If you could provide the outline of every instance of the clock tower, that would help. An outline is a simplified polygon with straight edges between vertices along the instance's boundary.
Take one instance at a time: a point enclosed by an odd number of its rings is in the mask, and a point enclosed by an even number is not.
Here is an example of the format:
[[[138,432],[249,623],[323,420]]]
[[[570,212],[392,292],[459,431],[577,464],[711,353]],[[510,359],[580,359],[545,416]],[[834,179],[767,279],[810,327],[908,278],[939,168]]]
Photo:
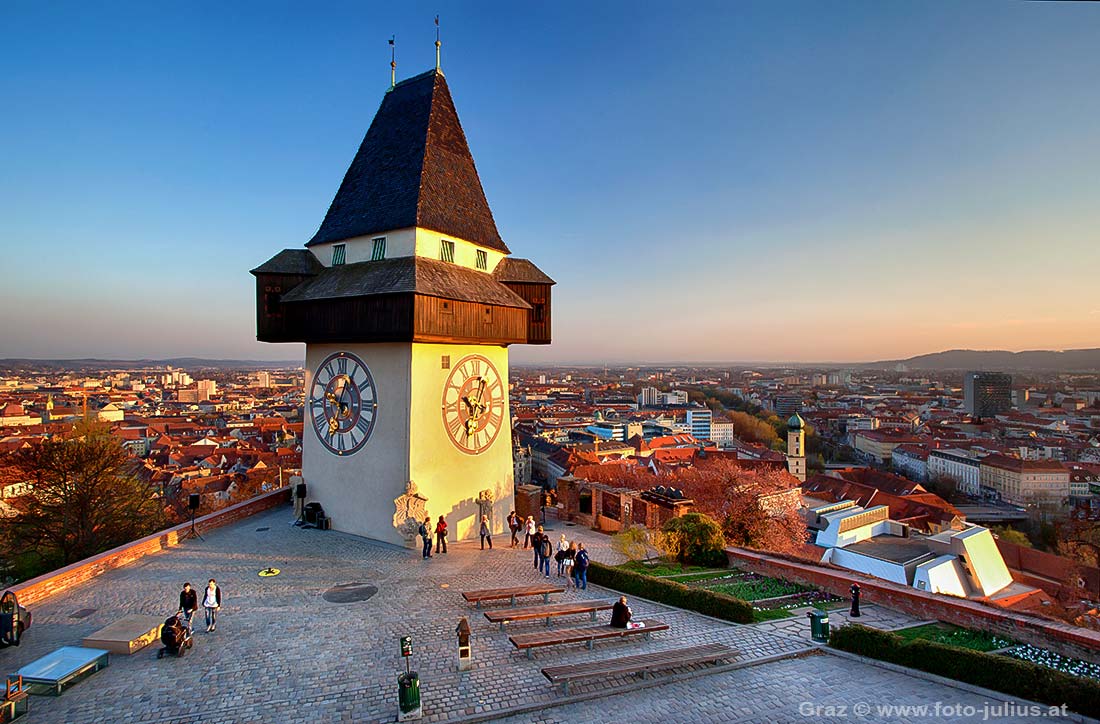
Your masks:
[[[306,342],[303,474],[310,499],[320,503],[338,530],[393,543],[410,543],[424,514],[447,518],[451,539],[477,536],[481,515],[489,515],[494,532],[502,532],[514,499],[508,356],[509,344],[550,344],[550,292],[553,281],[528,260],[513,258],[493,219],[444,76],[438,69],[396,83],[385,95],[317,233],[300,249],[284,249],[256,269],[258,339],[267,342]]]

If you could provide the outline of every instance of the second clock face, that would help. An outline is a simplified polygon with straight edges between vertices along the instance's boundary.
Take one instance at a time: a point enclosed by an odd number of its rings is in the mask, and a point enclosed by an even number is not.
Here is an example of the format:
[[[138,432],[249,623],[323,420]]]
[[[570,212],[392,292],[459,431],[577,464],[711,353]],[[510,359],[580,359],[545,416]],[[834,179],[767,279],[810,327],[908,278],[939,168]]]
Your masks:
[[[444,386],[442,401],[442,420],[449,438],[458,449],[469,454],[477,454],[486,450],[492,445],[504,423],[505,398],[506,392],[500,373],[486,357],[477,354],[464,357],[453,365],[449,376]]]
[[[320,364],[314,374],[307,402],[310,420],[319,439],[326,449],[337,455],[349,455],[359,450],[371,436],[377,410],[377,394],[373,378],[365,363],[353,354],[340,352],[329,356]]]

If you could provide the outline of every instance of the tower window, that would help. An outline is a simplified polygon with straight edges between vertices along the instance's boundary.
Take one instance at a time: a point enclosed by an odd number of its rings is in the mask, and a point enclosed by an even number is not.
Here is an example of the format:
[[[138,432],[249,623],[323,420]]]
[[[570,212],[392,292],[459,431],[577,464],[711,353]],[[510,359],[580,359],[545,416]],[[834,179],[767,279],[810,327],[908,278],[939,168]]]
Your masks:
[[[492,307],[486,306],[483,313],[484,315],[484,324],[491,324],[493,320]]]
[[[454,259],[455,245],[453,241],[441,240],[440,255],[440,260],[453,263]]]
[[[483,250],[476,250],[476,268],[482,270],[487,270],[487,252]]]
[[[544,322],[545,310],[545,304],[541,303],[534,303],[532,313],[533,322],[538,323]]]
[[[346,256],[346,244],[338,244],[333,246],[332,253],[332,260],[331,262],[332,266],[342,265],[345,264]]]
[[[385,259],[386,245],[386,237],[380,237],[373,239],[373,244],[371,260],[374,261]]]

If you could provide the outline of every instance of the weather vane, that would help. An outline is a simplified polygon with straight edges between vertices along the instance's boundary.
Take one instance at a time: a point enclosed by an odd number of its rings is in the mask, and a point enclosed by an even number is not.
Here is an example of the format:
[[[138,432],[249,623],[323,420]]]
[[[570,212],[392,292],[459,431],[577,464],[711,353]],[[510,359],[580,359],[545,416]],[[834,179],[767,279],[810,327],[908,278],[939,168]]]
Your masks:
[[[395,86],[396,65],[395,58],[395,35],[392,35],[388,42],[391,48],[391,84],[390,89],[392,90]]]
[[[439,17],[438,13],[435,17],[436,35],[435,45],[436,51],[436,70],[437,72],[441,70],[440,55],[441,44],[440,37]]]

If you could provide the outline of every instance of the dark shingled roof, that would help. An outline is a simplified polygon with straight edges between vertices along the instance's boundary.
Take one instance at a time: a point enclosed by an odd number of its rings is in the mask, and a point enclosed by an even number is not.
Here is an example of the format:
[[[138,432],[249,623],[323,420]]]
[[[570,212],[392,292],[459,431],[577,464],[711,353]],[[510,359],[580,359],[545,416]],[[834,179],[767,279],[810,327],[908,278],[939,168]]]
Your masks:
[[[303,275],[316,275],[325,268],[312,252],[304,249],[284,249],[263,264],[251,271],[252,274],[280,274]]]
[[[514,292],[486,273],[430,258],[410,256],[376,261],[370,261],[325,268],[318,276],[299,285],[283,296],[280,300],[285,303],[324,299],[406,293],[412,293],[464,301],[530,309],[530,305]]]
[[[435,70],[400,82],[387,93],[319,229],[307,246],[414,226],[429,229],[505,253],[510,253],[499,235],[444,76]]]
[[[512,257],[505,257],[498,264],[493,272],[493,277],[502,282],[530,283],[543,284],[557,284],[529,260]]]

